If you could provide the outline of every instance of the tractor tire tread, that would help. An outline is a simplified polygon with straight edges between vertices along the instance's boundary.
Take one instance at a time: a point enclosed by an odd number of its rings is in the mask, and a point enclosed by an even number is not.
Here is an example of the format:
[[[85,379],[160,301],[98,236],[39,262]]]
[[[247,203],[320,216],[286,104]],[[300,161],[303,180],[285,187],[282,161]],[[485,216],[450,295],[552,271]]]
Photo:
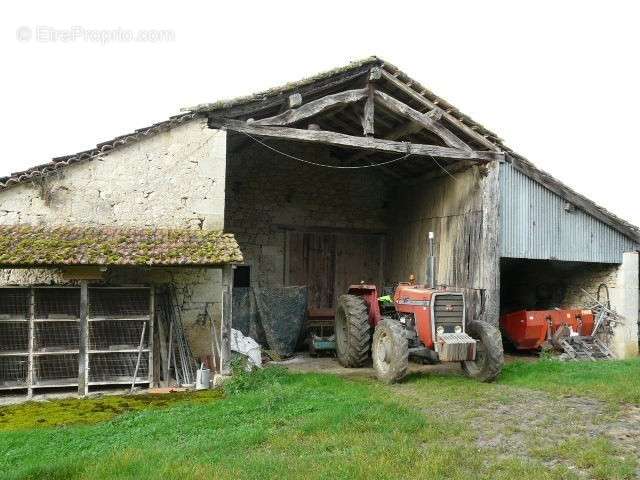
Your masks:
[[[344,311],[344,320],[346,323],[346,351],[337,351],[338,360],[344,367],[353,368],[361,367],[367,362],[369,355],[371,339],[371,328],[369,322],[369,315],[367,301],[363,298],[356,295],[347,294],[339,297],[338,302],[338,310]],[[339,328],[338,322],[343,320],[336,311],[336,329]]]
[[[407,375],[409,356],[408,342],[404,335],[403,328],[397,321],[390,319],[383,319],[376,327],[374,334],[374,345],[376,336],[383,330],[387,330],[393,342],[393,358],[389,364],[389,370],[385,372],[378,370],[374,361],[374,368],[376,368],[376,375],[379,380],[385,383],[390,384],[399,382]]]
[[[502,338],[501,334],[498,328],[486,322],[480,321],[472,321],[467,324],[466,331],[473,338],[481,341],[483,345],[485,353],[485,360],[482,366],[475,371],[469,368],[467,362],[462,362],[462,366],[464,373],[468,376],[483,382],[492,382],[498,377],[502,370],[504,363],[504,354]]]

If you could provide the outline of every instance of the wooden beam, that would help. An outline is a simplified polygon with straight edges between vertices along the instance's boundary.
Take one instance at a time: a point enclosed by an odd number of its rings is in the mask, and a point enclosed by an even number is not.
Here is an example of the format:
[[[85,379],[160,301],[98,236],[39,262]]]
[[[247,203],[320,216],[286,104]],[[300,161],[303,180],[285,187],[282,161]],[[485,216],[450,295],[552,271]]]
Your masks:
[[[86,280],[80,280],[80,308],[79,341],[78,364],[78,393],[81,397],[87,395],[88,391],[89,376],[88,367],[88,292],[88,285]]]
[[[501,159],[504,155],[498,152],[476,151],[468,151],[447,147],[386,140],[367,137],[359,137],[326,131],[314,131],[284,127],[262,126],[235,120],[227,120],[213,126],[216,128],[225,128],[229,130],[241,132],[251,135],[284,139],[303,142],[320,143],[341,147],[395,153],[410,153],[414,155],[431,156],[445,158],[490,161]]]
[[[434,109],[438,108],[437,105],[399,80],[391,74],[383,69],[382,70],[382,77],[391,83],[396,87],[415,100],[430,109]],[[471,128],[453,116],[443,111],[443,117],[452,124],[461,129],[466,134],[489,149],[495,151],[500,151],[500,148]]]
[[[302,95],[298,93],[294,93],[288,96],[288,108],[291,109],[299,107],[302,103]]]
[[[286,104],[291,93],[291,89],[287,91],[270,97],[255,98],[255,101],[250,101],[226,108],[222,107],[218,110],[224,110],[224,116],[234,118],[252,116],[263,111]],[[369,74],[371,67],[367,65],[352,71],[346,72],[335,77],[332,77],[325,80],[313,82],[295,88],[295,92],[300,94],[305,98],[325,92],[361,78]],[[214,109],[210,114],[215,116],[216,110]]]
[[[500,164],[496,162],[487,165],[487,175],[481,180],[482,198],[482,239],[479,254],[481,298],[483,302],[479,320],[498,326],[500,311],[500,260],[499,239],[500,223],[499,219],[500,191],[500,185],[499,176]]]
[[[373,67],[370,72],[369,77],[369,81],[367,87],[367,95],[362,119],[363,133],[366,136],[373,136],[375,131],[375,82],[381,79],[381,71],[379,67]]]
[[[370,83],[367,88],[367,95],[365,104],[364,109],[364,114],[362,119],[363,133],[366,136],[373,136],[374,132],[374,125],[375,117],[374,104],[375,92],[374,87],[372,83]]]
[[[412,108],[391,96],[381,91],[377,90],[375,93],[376,100],[393,112],[421,125],[426,129],[439,136],[450,147],[469,151],[473,150],[469,146],[452,132],[440,123],[438,122],[443,113],[440,109],[434,109],[432,114],[424,114]]]
[[[233,267],[230,265],[225,265],[222,270],[222,311],[220,328],[221,332],[220,338],[221,342],[219,346],[220,350],[220,371],[221,375],[229,375],[232,373],[231,368],[231,341],[232,307],[233,275]],[[214,326],[216,322],[212,322]]]
[[[394,140],[413,133],[422,129],[422,126],[418,125],[415,123],[409,123],[397,129],[386,136],[386,140]],[[375,153],[374,152],[368,151],[361,151],[346,159],[350,163],[354,163],[358,161],[363,160]],[[383,166],[378,167],[397,179],[402,179],[403,177],[390,168]]]
[[[368,89],[358,89],[354,90],[349,90],[326,96],[303,105],[296,109],[291,109],[274,116],[250,122],[255,125],[266,125],[277,126],[290,125],[314,116],[319,114],[334,107],[359,101],[367,97],[368,93]]]

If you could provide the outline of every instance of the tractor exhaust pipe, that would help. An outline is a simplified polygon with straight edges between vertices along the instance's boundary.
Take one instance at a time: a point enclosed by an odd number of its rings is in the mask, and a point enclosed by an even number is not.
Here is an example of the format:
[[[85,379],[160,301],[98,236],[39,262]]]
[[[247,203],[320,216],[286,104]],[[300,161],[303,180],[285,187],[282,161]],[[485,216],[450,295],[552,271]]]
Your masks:
[[[428,269],[427,276],[431,288],[434,289],[436,288],[435,258],[434,247],[434,232],[429,232],[428,235],[429,257],[428,258]]]

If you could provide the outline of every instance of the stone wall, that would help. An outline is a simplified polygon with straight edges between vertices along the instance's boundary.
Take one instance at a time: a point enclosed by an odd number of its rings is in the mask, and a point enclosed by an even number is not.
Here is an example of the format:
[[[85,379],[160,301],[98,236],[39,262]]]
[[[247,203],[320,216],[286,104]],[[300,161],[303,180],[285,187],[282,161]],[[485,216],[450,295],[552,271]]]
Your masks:
[[[270,151],[260,145],[250,144],[238,153],[229,155],[226,180],[227,184],[227,200],[225,214],[225,230],[234,234],[243,253],[246,263],[251,265],[252,285],[264,287],[283,286],[286,230],[325,229],[329,231],[360,231],[380,232],[386,230],[389,214],[387,180],[381,171],[371,169],[354,171],[327,169],[303,164]],[[320,146],[288,144],[283,148],[287,153],[322,163],[327,161],[330,152]]]
[[[583,308],[591,302],[596,296],[599,285],[606,284],[612,297],[617,284],[618,265],[589,263],[534,260],[522,259],[503,259],[501,268],[502,276],[502,313],[523,309],[546,309],[558,307],[565,308]],[[602,295],[604,301],[606,294],[603,289]]]
[[[208,129],[205,121],[195,120],[165,132],[159,133],[135,143],[121,147],[98,158],[64,168],[48,182],[46,195],[33,183],[20,184],[0,192],[0,224],[15,224],[20,223],[56,225],[157,227],[207,229],[222,229],[224,224],[224,210],[226,151],[226,132]],[[114,283],[172,283],[176,286],[184,314],[185,326],[196,355],[207,355],[211,348],[211,320],[219,318],[221,274],[219,270],[195,269],[111,269],[105,280]],[[49,284],[66,282],[59,270],[0,270],[0,284]]]

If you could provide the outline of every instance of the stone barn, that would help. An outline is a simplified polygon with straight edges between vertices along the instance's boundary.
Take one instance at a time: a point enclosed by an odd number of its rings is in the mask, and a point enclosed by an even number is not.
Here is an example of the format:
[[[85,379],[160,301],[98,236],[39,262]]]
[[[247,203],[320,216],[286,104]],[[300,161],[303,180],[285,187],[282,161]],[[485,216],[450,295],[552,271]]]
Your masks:
[[[330,316],[338,297],[353,283],[367,282],[390,288],[414,275],[419,283],[431,279],[466,293],[466,316],[497,324],[500,313],[523,308],[582,307],[606,285],[613,306],[626,317],[617,330],[614,347],[620,356],[637,355],[638,288],[640,231],[566,186],[507,147],[499,137],[384,60],[375,57],[248,97],[195,106],[168,120],[107,141],[94,148],[0,178],[0,284],[0,387],[27,390],[80,385],[81,392],[113,382],[152,384],[166,382],[169,372],[179,366],[186,382],[184,365],[204,361],[223,371],[228,367],[230,327],[238,328],[278,351],[299,348],[307,316]],[[428,275],[428,232],[435,233],[435,269]]]

